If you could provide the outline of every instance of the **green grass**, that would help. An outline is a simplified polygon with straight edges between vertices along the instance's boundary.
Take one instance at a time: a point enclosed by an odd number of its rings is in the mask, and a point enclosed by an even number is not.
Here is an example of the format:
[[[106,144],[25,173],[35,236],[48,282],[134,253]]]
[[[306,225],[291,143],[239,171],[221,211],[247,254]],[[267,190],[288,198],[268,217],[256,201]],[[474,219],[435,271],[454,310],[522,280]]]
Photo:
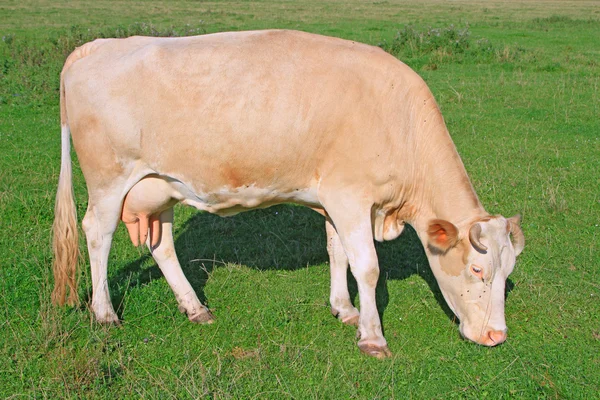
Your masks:
[[[0,392],[1,397],[70,398],[430,398],[598,398],[600,389],[600,238],[600,42],[600,7],[590,2],[452,2],[346,1],[110,2],[101,0],[72,3],[33,1],[0,2]],[[177,312],[176,299],[147,252],[132,247],[122,226],[118,230],[110,259],[109,280],[113,302],[123,322],[122,328],[104,327],[94,323],[87,305],[74,309],[53,307],[49,302],[52,283],[50,237],[60,153],[58,75],[65,56],[77,44],[95,37],[138,33],[169,34],[267,28],[271,27],[300,29],[381,45],[417,70],[431,86],[481,201],[491,213],[522,214],[527,244],[510,279],[506,310],[509,338],[501,347],[485,348],[462,340],[436,285],[414,231],[409,230],[395,241],[377,245],[382,270],[377,299],[393,358],[381,361],[362,356],[356,347],[355,330],[337,322],[328,311],[328,270],[323,221],[315,212],[296,206],[278,206],[225,219],[180,207],[176,209],[176,245],[186,276],[217,317],[215,325],[197,327]],[[455,48],[446,41],[423,45],[419,40],[436,29],[451,35],[469,31]],[[86,208],[85,181],[75,167],[75,190],[80,219]],[[88,269],[82,268],[81,293],[88,300],[91,288]]]

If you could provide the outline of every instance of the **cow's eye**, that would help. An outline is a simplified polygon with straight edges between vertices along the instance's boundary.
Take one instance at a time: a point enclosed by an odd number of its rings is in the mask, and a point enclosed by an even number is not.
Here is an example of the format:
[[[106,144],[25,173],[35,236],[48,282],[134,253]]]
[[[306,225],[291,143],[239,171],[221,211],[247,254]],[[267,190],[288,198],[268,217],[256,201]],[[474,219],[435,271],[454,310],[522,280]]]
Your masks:
[[[472,273],[478,278],[483,280],[483,272],[482,268],[474,264],[472,264],[470,268]]]

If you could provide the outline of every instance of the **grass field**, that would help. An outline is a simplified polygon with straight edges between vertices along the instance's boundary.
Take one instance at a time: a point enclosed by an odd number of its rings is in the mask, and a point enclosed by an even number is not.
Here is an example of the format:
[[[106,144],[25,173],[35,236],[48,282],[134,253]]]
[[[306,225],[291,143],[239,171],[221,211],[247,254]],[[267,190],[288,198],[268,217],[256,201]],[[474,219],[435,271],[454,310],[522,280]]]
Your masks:
[[[161,1],[92,1],[70,2],[0,0],[0,397],[7,398],[381,398],[557,398],[580,399],[600,398],[600,3],[592,1],[355,1],[221,1],[217,2]],[[462,340],[438,289],[414,231],[408,230],[398,240],[377,245],[382,273],[378,288],[378,301],[392,357],[381,361],[359,354],[353,328],[341,324],[328,313],[329,281],[323,219],[314,212],[297,206],[278,206],[225,219],[181,207],[176,208],[176,246],[185,272],[203,301],[215,312],[215,325],[195,326],[178,313],[176,299],[147,251],[133,248],[122,225],[117,232],[110,259],[109,278],[113,303],[123,323],[120,328],[95,324],[87,304],[91,289],[87,258],[81,272],[80,294],[87,300],[80,308],[55,308],[49,303],[52,286],[50,232],[61,153],[58,102],[59,71],[69,50],[92,37],[137,34],[181,34],[264,28],[289,28],[342,37],[382,46],[414,68],[429,83],[479,196],[489,213],[507,215],[522,213],[526,245],[509,280],[506,313],[509,335],[506,344],[490,349]],[[80,219],[86,209],[86,188],[80,170],[75,166],[75,191]]]

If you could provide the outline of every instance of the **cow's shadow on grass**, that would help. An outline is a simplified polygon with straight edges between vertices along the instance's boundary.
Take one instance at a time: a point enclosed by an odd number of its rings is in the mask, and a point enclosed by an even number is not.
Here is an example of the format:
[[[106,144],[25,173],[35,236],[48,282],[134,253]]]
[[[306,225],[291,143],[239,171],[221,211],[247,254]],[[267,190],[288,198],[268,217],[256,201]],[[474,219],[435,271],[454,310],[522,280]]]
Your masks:
[[[278,205],[270,208],[243,213],[230,218],[224,218],[206,213],[198,213],[185,221],[182,228],[176,216],[175,228],[177,236],[175,246],[183,271],[202,302],[210,307],[210,299],[206,299],[204,288],[210,272],[225,263],[234,263],[261,270],[292,270],[305,268],[309,265],[320,265],[328,262],[324,218],[308,208],[290,205]],[[431,271],[421,243],[414,230],[408,224],[402,235],[394,241],[376,244],[380,267],[380,277],[377,289],[377,306],[384,325],[384,313],[389,301],[387,285],[388,280],[402,280],[414,274],[421,276],[428,284],[440,306],[451,320],[456,319],[443,298],[438,285]],[[121,313],[120,306],[128,287],[141,286],[155,279],[162,279],[162,273],[153,261],[150,254],[145,254],[113,275],[109,282],[113,303],[117,308],[117,314]],[[357,301],[357,287],[354,278],[348,272],[348,281],[351,298]],[[508,292],[513,287],[509,279],[507,283]]]

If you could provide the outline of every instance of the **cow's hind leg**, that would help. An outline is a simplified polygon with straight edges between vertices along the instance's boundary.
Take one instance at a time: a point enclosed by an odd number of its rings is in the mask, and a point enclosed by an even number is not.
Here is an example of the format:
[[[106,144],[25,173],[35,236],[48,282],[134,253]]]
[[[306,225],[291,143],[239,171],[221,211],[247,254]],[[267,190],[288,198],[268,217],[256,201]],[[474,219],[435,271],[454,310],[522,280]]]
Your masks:
[[[207,308],[199,300],[195,292],[183,273],[175,251],[172,232],[173,216],[173,208],[169,208],[161,213],[158,218],[162,228],[160,230],[160,238],[157,245],[153,247],[150,242],[152,234],[148,237],[147,244],[154,258],[174,293],[179,304],[180,311],[186,313],[190,321],[198,323],[213,323],[213,317]]]
[[[369,355],[379,358],[387,357],[391,355],[383,335],[376,303],[375,293],[379,275],[379,268],[374,243],[371,220],[371,206],[351,202],[347,196],[324,199],[324,206],[334,225],[349,261],[350,267],[358,286],[360,306],[360,314],[358,326],[358,331],[360,338],[358,345],[361,351]],[[338,196],[343,196],[343,193],[337,193]]]
[[[331,278],[330,289],[330,297],[331,313],[345,324],[358,326],[359,318],[359,311],[352,305],[348,290],[347,279],[348,259],[339,237],[330,219],[326,218],[327,249],[330,260],[330,274]]]
[[[82,223],[87,239],[87,244],[90,261],[92,280],[92,310],[97,321],[101,323],[118,323],[118,318],[113,308],[110,298],[107,276],[107,263],[113,236],[119,220],[121,209],[121,203],[122,199],[115,196],[103,196],[102,201],[96,201],[91,196],[88,204],[88,208]]]

